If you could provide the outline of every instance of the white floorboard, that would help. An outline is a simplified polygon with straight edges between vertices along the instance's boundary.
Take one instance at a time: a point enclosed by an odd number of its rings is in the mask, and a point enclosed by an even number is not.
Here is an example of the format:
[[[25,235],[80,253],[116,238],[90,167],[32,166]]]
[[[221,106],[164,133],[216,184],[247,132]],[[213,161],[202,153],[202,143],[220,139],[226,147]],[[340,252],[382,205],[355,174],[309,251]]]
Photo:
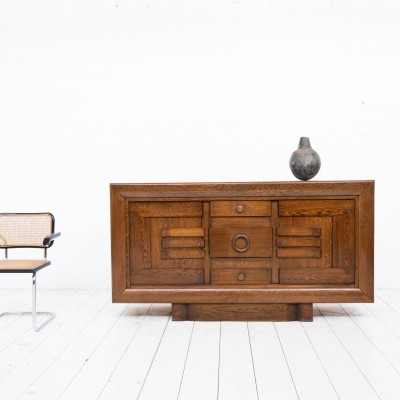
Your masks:
[[[400,339],[400,318],[399,320],[400,312],[400,302],[398,303],[394,301],[387,301],[383,300],[385,296],[375,296],[375,303],[365,305],[366,308],[384,325],[396,336]]]
[[[364,305],[348,305],[342,304],[342,307],[353,321],[368,338],[371,342],[396,371],[400,375],[400,337],[397,336],[382,323],[380,319],[376,318],[376,314],[371,313]]]
[[[13,321],[1,330],[0,341],[0,352],[6,348],[12,343],[18,340],[19,337],[32,332],[32,317],[29,315],[18,316],[12,315],[7,315],[0,319]],[[39,310],[56,312],[64,303],[68,302],[73,292],[71,291],[61,291],[57,292],[53,291],[41,296],[42,298],[37,304],[38,312]],[[37,316],[38,325],[46,318],[46,316]],[[24,311],[28,311],[26,308]]]
[[[157,400],[161,399],[168,400],[177,399],[179,394],[180,386],[184,370],[193,330],[194,323],[190,321],[174,322],[169,320],[168,324],[158,347],[142,388],[137,399],[144,400]]]
[[[289,399],[400,400],[400,290],[377,290],[375,304],[314,304],[314,321],[310,323],[289,322],[283,323],[254,322],[174,322],[170,320],[171,304],[111,304],[109,291],[96,291],[38,290],[40,308],[57,312],[57,318],[38,333],[32,330],[30,317],[0,317],[0,400],[29,399],[52,400],[60,399],[113,400],[120,398],[147,400],[195,400],[199,399],[233,400]],[[22,290],[0,290],[0,305],[3,310],[24,310],[30,308],[30,292]]]
[[[229,400],[233,398],[251,400],[258,399],[257,389],[252,357],[248,327],[246,322],[221,322],[220,357],[219,382],[219,400]]]
[[[97,399],[104,388],[104,384],[109,378],[115,368],[115,364],[119,361],[143,320],[149,308],[150,304],[137,305],[128,305],[118,319],[108,327],[109,329],[102,335],[98,333],[98,343],[86,360],[87,360],[73,377],[70,383],[60,397],[62,399],[76,399],[81,397],[85,399]],[[76,358],[80,354],[79,347],[86,348],[87,344],[83,342],[70,353]]]
[[[179,400],[202,400],[207,399],[212,400],[218,398],[218,384],[219,358],[220,336],[221,322],[195,322],[187,359],[179,393]]]
[[[8,399],[16,399],[23,395],[29,388],[53,363],[78,336],[84,333],[84,329],[108,302],[109,294],[102,292],[98,292],[79,308],[71,318],[54,332],[44,341],[12,368],[8,372],[0,381],[0,389]],[[44,328],[42,332],[37,333],[32,331],[33,334],[37,334],[46,333]],[[62,371],[59,371],[59,375],[62,375]]]
[[[319,305],[319,308],[326,320],[359,367],[362,372],[380,398],[394,400],[399,398],[400,390],[400,377],[398,373],[386,359],[372,341],[345,312],[340,305],[333,305]]]
[[[2,336],[4,338],[10,337],[8,333],[14,329],[12,325],[18,322],[25,323],[28,330],[32,326],[31,317],[27,316],[13,315],[12,313],[29,312],[32,310],[32,297],[31,290],[17,290],[14,294],[9,290],[4,294],[4,298],[0,301],[0,314],[4,312],[11,313],[10,315],[5,315],[0,318],[0,332],[7,328],[9,332],[4,332]],[[55,291],[41,291],[37,299],[37,307],[38,311],[49,311],[43,309],[44,301],[53,295]],[[15,330],[21,333],[21,329],[17,328]],[[5,343],[0,343],[0,350],[4,344]]]
[[[282,322],[275,323],[282,347],[290,369],[296,389],[298,395],[300,399],[321,399],[321,390],[323,387],[324,400],[339,399],[338,395],[323,365],[318,357],[303,328],[300,322]]]
[[[311,323],[302,323],[303,327],[311,343],[334,387],[340,399],[347,400],[361,399],[366,400],[375,400],[379,398],[370,384],[339,339],[326,321],[322,316],[317,307],[314,307],[314,321]]]
[[[259,400],[284,400],[299,399],[296,390],[277,332],[274,322],[248,322],[250,339]]]
[[[57,357],[48,368],[24,394],[21,398],[39,398],[43,395],[47,397],[56,399],[63,393],[65,388],[72,389],[78,384],[79,385],[82,370],[86,370],[88,364],[92,366],[94,360],[101,356],[100,345],[108,333],[117,323],[121,318],[119,314],[124,312],[127,307],[125,304],[108,304],[85,328],[83,332],[61,353]],[[94,373],[87,382],[87,387],[95,393],[92,381],[98,378],[98,374]],[[62,375],[58,371],[63,371]],[[143,311],[139,309],[138,312]]]
[[[131,340],[124,353],[116,364],[108,380],[105,384],[102,392],[99,398],[102,400],[112,400],[126,397],[128,392],[131,399],[137,399],[141,390],[163,336],[170,317],[171,306],[167,304],[154,304],[150,308],[144,320],[140,325]]]
[[[32,353],[71,318],[78,309],[83,306],[88,299],[95,294],[94,292],[86,291],[72,292],[74,291],[57,291],[61,297],[64,297],[64,293],[68,294],[66,300],[57,308],[51,308],[57,313],[57,317],[48,325],[39,332],[33,331],[29,316],[24,322],[24,326],[20,332],[14,332],[12,337],[13,339],[8,346],[1,349],[0,356],[0,383],[2,378]],[[0,338],[4,333],[0,332]],[[10,339],[9,334],[6,339]]]

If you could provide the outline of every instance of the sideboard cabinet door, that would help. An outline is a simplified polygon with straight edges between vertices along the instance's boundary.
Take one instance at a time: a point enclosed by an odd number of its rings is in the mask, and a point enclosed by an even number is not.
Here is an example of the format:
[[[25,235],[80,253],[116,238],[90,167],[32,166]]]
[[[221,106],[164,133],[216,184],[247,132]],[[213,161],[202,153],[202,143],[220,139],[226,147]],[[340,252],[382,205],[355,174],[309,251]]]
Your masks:
[[[276,232],[276,253],[279,269],[279,283],[284,284],[312,285],[317,284],[355,284],[355,215],[354,200],[287,200],[279,202],[279,217]]]
[[[202,224],[202,202],[158,202],[130,202],[129,207],[129,269],[131,285],[140,284],[200,284],[204,282],[203,266],[205,239]]]

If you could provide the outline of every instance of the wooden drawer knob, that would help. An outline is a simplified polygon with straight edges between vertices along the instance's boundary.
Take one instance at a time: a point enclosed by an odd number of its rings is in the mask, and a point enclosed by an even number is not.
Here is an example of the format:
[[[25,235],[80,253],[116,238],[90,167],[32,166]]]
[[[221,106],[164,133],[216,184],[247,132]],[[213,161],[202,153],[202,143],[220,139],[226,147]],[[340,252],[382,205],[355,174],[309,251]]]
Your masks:
[[[242,213],[244,210],[244,206],[242,205],[238,205],[236,209],[236,210],[238,213]]]
[[[240,273],[237,275],[237,279],[240,281],[242,281],[246,278],[245,277],[244,273]]]

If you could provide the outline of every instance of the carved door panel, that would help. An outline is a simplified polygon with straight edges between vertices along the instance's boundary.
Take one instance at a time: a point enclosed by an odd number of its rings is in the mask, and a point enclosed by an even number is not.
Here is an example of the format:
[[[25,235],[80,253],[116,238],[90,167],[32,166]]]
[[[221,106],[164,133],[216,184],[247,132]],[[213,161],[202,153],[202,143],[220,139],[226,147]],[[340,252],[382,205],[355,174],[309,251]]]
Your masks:
[[[132,202],[129,206],[129,236],[130,246],[129,263],[130,281],[131,285],[147,283],[148,284],[198,284],[203,283],[204,233],[202,225],[202,202]]]
[[[297,200],[295,201],[279,201],[279,223],[276,229],[276,255],[279,271],[279,283],[284,284],[351,284],[355,282],[354,215],[354,200]]]

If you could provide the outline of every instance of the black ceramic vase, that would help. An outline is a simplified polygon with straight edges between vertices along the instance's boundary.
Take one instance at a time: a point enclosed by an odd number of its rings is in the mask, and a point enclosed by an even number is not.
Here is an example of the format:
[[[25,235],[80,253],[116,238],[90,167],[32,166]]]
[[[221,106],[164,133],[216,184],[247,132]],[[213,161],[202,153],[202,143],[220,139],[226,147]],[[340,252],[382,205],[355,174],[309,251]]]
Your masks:
[[[292,153],[289,163],[291,170],[295,177],[301,180],[308,180],[312,178],[319,172],[321,165],[321,161],[319,156],[317,152],[311,148],[310,141],[308,137],[301,137],[299,144],[298,149]]]

